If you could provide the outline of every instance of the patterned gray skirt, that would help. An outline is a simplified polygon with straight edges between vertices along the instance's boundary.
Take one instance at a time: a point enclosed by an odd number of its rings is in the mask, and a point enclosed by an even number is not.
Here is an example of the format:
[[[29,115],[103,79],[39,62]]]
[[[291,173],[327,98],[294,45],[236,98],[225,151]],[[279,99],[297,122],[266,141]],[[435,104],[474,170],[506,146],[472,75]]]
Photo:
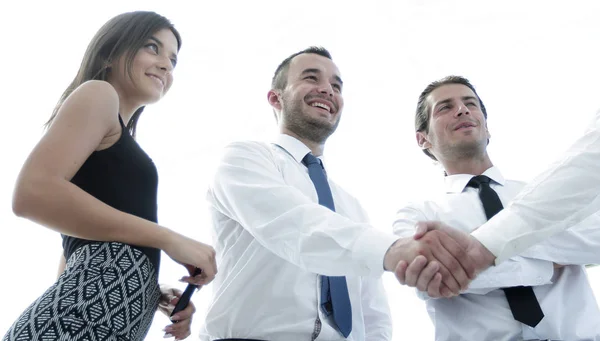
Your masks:
[[[25,311],[12,326],[2,340],[7,341],[36,340],[63,341],[78,340],[135,341],[144,339],[149,329],[160,298],[160,291],[157,281],[157,275],[154,267],[142,252],[126,244],[110,242],[87,244],[77,249],[68,260],[64,273],[58,278],[57,282],[32,304]]]

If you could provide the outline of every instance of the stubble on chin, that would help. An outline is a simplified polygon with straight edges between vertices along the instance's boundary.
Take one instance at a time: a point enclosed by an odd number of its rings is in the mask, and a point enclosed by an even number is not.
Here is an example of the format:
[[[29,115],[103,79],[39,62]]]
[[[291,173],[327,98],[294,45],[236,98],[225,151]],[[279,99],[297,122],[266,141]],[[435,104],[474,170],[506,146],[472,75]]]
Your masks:
[[[302,111],[302,103],[294,103],[290,106],[287,107],[291,110],[285,110],[282,114],[287,129],[293,132],[300,137],[304,138],[316,143],[321,144],[325,143],[328,137],[332,135],[335,131],[339,123],[339,119],[334,123],[324,122],[310,116],[309,114]]]

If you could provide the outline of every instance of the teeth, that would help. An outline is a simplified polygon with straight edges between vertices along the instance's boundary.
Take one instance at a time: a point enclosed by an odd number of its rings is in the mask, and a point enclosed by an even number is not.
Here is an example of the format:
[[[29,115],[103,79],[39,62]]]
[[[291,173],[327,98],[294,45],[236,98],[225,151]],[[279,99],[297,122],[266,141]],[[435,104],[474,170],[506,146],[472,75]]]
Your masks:
[[[330,107],[325,104],[317,102],[314,103],[310,105],[314,107],[319,107],[324,109],[330,112],[331,111]]]

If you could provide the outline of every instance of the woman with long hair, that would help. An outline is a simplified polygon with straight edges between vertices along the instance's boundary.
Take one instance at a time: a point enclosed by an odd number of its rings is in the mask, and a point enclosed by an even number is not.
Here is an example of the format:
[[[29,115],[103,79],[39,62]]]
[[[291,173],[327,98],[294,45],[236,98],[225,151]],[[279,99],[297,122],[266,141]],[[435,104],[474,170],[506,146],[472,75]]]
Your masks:
[[[213,248],[157,224],[157,170],[152,161],[135,140],[137,122],[145,106],[161,99],[170,88],[181,42],[179,33],[167,19],[155,13],[138,11],[118,15],[107,22],[96,34],[88,46],[76,77],[65,91],[48,122],[47,131],[26,160],[17,180],[13,198],[13,211],[18,215],[62,233],[64,253],[64,268],[55,284],[26,309],[2,340],[144,340],[161,297],[161,292],[157,281],[161,250],[190,271],[200,267],[202,275],[185,277],[190,284],[205,285],[214,278],[216,271],[215,253]],[[167,327],[166,332],[180,340],[189,336],[190,307],[181,321]]]

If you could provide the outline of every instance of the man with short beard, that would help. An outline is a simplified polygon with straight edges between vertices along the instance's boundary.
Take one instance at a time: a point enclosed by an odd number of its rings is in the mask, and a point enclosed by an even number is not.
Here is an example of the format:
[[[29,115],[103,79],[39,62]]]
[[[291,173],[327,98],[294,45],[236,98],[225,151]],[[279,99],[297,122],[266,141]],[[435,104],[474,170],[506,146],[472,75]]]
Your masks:
[[[584,265],[600,263],[600,215],[595,215],[587,221],[547,240],[483,272],[458,297],[431,299],[439,296],[439,282],[425,264],[412,263],[401,276],[406,284],[418,287],[420,296],[426,300],[427,310],[435,327],[435,341],[477,340],[486,341],[537,340],[600,340],[600,312],[586,275]],[[413,236],[418,221],[436,220],[456,228],[456,235],[471,233],[506,206],[526,184],[505,179],[498,168],[493,165],[487,151],[490,135],[488,129],[486,108],[471,83],[463,77],[450,76],[430,84],[420,95],[415,118],[416,139],[423,152],[444,167],[444,191],[426,201],[412,203],[398,211],[393,230],[399,236]]]
[[[312,47],[287,57],[276,70],[267,99],[274,110],[281,134],[273,143],[253,142],[236,142],[227,147],[208,194],[220,271],[214,281],[214,294],[201,335],[204,340],[342,340],[369,341],[390,340],[392,328],[388,305],[380,277],[385,270],[394,271],[400,261],[410,262],[420,255],[435,263],[447,288],[446,295],[457,294],[472,279],[474,267],[456,242],[443,233],[428,233],[425,240],[416,241],[412,238],[400,238],[370,226],[365,212],[356,199],[342,189],[324,172],[327,167],[322,158],[325,141],[336,129],[340,120],[343,104],[341,76],[328,51],[322,48]]]

